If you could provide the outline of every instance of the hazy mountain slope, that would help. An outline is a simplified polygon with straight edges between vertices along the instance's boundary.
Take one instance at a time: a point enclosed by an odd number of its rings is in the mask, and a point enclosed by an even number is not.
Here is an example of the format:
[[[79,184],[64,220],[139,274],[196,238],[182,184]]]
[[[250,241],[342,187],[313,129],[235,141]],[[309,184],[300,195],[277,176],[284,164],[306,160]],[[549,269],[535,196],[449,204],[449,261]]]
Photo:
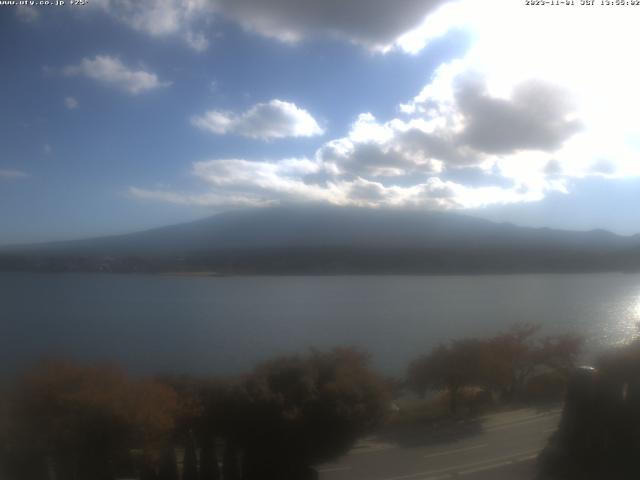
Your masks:
[[[518,227],[511,224],[501,224],[463,215],[447,213],[323,207],[277,207],[279,208],[231,211],[193,222],[124,235],[66,242],[10,247],[0,250],[0,256],[27,259],[34,257],[117,257],[130,256],[159,259],[187,258],[190,268],[210,267],[219,268],[221,263],[235,268],[242,263],[242,270],[262,270],[297,269],[301,271],[344,267],[349,271],[376,269],[388,270],[414,268],[432,270],[436,264],[443,270],[454,264],[456,271],[463,270],[465,261],[473,268],[494,268],[497,264],[509,270],[540,265],[553,268],[553,261],[560,261],[560,267],[569,260],[572,269],[582,265],[603,268],[610,258],[616,257],[618,263],[615,268],[620,268],[620,257],[632,255],[640,244],[638,237],[623,237],[604,231],[576,232]]]
[[[454,246],[462,248],[522,246],[603,249],[626,247],[639,243],[635,237],[623,237],[601,230],[578,232],[518,227],[511,224],[500,224],[468,216],[450,213],[319,207],[307,208],[280,208],[232,211],[219,214],[201,220],[124,235],[73,241],[10,247],[4,250],[96,254],[103,255],[126,254],[147,255],[201,252],[223,248],[244,248],[294,246],[319,246],[406,247],[429,247]]]

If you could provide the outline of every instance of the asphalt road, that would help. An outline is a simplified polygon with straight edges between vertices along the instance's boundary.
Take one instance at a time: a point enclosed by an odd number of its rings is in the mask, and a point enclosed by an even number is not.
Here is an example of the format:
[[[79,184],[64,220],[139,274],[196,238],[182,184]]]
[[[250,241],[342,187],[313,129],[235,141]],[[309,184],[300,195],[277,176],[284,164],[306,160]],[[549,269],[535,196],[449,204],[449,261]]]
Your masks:
[[[485,416],[472,423],[459,424],[438,430],[433,427],[408,435],[386,438],[369,438],[362,441],[348,454],[335,463],[323,465],[318,468],[320,480],[444,480],[453,479],[476,480],[532,480],[535,475],[535,459],[551,434],[556,429],[561,411],[556,408],[549,410],[522,409]]]

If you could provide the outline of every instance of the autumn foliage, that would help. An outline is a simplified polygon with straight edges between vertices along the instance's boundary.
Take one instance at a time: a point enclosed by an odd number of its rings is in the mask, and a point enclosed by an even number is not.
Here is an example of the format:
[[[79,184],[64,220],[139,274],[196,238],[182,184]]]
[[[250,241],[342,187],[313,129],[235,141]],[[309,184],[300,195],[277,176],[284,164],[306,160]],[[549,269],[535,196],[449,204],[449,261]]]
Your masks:
[[[152,380],[133,378],[120,369],[109,366],[89,366],[59,361],[43,363],[26,374],[12,390],[0,398],[0,477],[9,480],[43,480],[51,478],[70,480],[112,480],[116,478],[138,478],[146,480],[212,480],[252,479],[304,479],[313,474],[310,466],[333,458],[347,451],[360,435],[376,426],[385,417],[389,404],[388,385],[369,368],[367,355],[351,348],[341,348],[326,352],[312,351],[305,355],[284,356],[267,361],[245,376],[226,380],[163,376]]]
[[[310,351],[305,354],[276,357],[261,364],[246,375],[228,379],[161,376],[152,379],[136,378],[117,367],[101,365],[84,365],[63,361],[43,362],[24,375],[14,387],[0,393],[0,478],[8,480],[48,480],[52,478],[68,480],[113,480],[117,478],[137,478],[143,480],[285,480],[314,479],[312,466],[327,462],[347,452],[360,436],[375,429],[389,414],[393,391],[401,390],[401,383],[381,377],[371,369],[369,355],[354,348],[338,348],[328,351]],[[447,391],[453,413],[461,404],[472,405],[475,397],[489,392],[506,400],[517,398],[533,387],[543,393],[549,384],[559,385],[572,369],[582,343],[574,336],[539,337],[537,327],[522,325],[488,339],[463,339],[442,344],[410,364],[406,384],[421,395],[430,390]]]
[[[59,478],[78,479],[109,479],[133,469],[130,450],[139,449],[141,462],[152,464],[158,461],[159,452],[168,441],[173,428],[178,399],[173,391],[158,383],[131,379],[122,370],[107,366],[81,366],[68,362],[45,362],[34,369],[21,380],[10,400],[10,421],[7,427],[8,433],[3,450],[10,464],[8,468],[18,478],[42,478],[42,470],[56,469]],[[23,476],[24,471],[32,471],[27,476]]]
[[[539,376],[551,372],[565,379],[573,368],[581,350],[582,338],[568,334],[542,337],[538,336],[539,327],[535,325],[522,324],[513,326],[505,333],[487,339],[462,339],[439,345],[430,352],[415,359],[409,366],[407,372],[407,384],[412,390],[421,395],[430,390],[447,390],[450,400],[450,410],[455,413],[458,409],[461,389],[465,387],[480,387],[503,400],[513,400],[522,398],[531,379],[537,377],[539,385],[542,380]]]

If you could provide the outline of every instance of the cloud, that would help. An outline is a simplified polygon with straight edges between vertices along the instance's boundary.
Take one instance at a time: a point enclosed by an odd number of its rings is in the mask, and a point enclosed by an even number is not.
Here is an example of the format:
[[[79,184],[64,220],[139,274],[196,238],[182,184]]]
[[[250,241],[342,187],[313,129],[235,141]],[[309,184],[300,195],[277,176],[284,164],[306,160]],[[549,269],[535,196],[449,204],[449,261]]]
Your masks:
[[[10,169],[0,169],[0,180],[8,180],[19,179],[28,177],[28,174],[22,171]]]
[[[64,103],[67,109],[72,110],[76,109],[79,107],[79,103],[77,99],[73,97],[69,96],[64,98]]]
[[[291,203],[325,203],[341,206],[349,205],[374,208],[387,207],[446,209],[482,207],[488,204],[538,200],[542,197],[539,192],[513,188],[487,187],[473,188],[435,177],[408,186],[390,185],[360,177],[345,179],[330,171],[329,180],[320,182],[307,181],[309,172],[317,172],[332,168],[317,161],[301,158],[273,162],[236,159],[225,159],[197,162],[193,165],[192,174],[209,187],[200,193],[147,189],[133,186],[129,188],[129,194],[135,198],[175,204],[219,207],[224,206],[266,206]]]
[[[192,117],[191,122],[194,126],[218,135],[233,134],[255,139],[267,140],[291,137],[308,137],[324,134],[323,130],[312,116],[305,110],[298,107],[293,103],[274,99],[267,103],[258,103],[245,112],[240,114],[230,112],[211,110],[202,115]]]
[[[443,178],[450,159],[437,160],[426,153],[427,146],[416,147],[413,132],[429,135],[427,126],[396,120],[380,125],[371,114],[363,114],[354,122],[348,136],[329,141],[316,151],[312,158],[292,158],[273,161],[240,159],[212,159],[193,163],[191,173],[204,190],[199,193],[130,187],[130,193],[133,197],[185,205],[234,206],[264,206],[276,204],[314,202],[371,207],[398,207],[443,209],[474,208],[489,204],[539,200],[547,189],[560,188],[556,185],[513,182],[496,180],[494,185],[468,186]],[[482,174],[482,164],[475,167]],[[454,162],[454,168],[461,168]]]
[[[47,143],[43,145],[43,152],[45,155],[49,155],[52,153],[53,149],[51,145]]]
[[[36,8],[32,6],[21,5],[16,8],[16,16],[22,21],[26,23],[34,23],[40,18],[40,14]]]
[[[570,93],[544,82],[532,80],[515,85],[511,97],[507,99],[493,97],[489,95],[484,84],[480,81],[461,80],[461,84],[456,91],[457,113],[462,116],[463,130],[459,135],[459,141],[463,144],[482,152],[498,154],[510,153],[520,150],[531,150],[554,151],[560,148],[564,142],[582,128],[581,122],[571,116],[574,112],[571,103],[567,101]]]
[[[62,69],[62,73],[69,76],[82,75],[104,84],[126,92],[132,95],[138,94],[153,90],[170,85],[170,82],[162,82],[155,73],[140,69],[135,70],[124,65],[119,58],[107,55],[98,55],[93,58],[83,58],[79,64],[68,66]]]
[[[361,2],[310,2],[266,1],[262,4],[241,0],[231,5],[231,0],[218,4],[227,9],[224,13],[251,30],[286,41],[296,41],[312,35],[328,33],[382,51],[394,46],[408,52],[419,52],[431,38],[451,28],[466,28],[471,33],[472,45],[463,55],[439,66],[415,97],[398,106],[397,115],[378,120],[370,113],[362,112],[344,135],[329,140],[314,152],[294,160],[213,159],[193,163],[192,176],[204,193],[171,192],[184,203],[211,201],[206,195],[242,199],[258,204],[317,201],[340,205],[455,209],[540,200],[550,192],[567,193],[574,179],[589,177],[618,178],[640,176],[640,126],[636,120],[640,105],[640,72],[618,46],[636,44],[640,38],[635,19],[611,9],[560,9],[551,16],[542,9],[530,9],[509,0],[463,0],[435,11],[435,2],[428,19],[414,13],[416,28],[400,37],[373,24],[362,26],[349,11]],[[212,117],[201,116],[202,127],[218,133],[234,131],[244,116],[214,111]],[[565,41],[569,30],[573,43],[590,47],[568,52],[556,47]],[[366,2],[373,10],[362,13],[362,20],[387,8],[375,2]],[[396,29],[390,21],[390,32],[412,28],[413,20]],[[307,6],[315,18],[307,18],[302,6]],[[345,18],[334,20],[335,10],[341,10]],[[593,42],[593,31],[601,31],[598,42]],[[404,4],[388,2],[389,8],[401,8]]]
[[[92,6],[97,7],[115,19],[127,25],[133,29],[157,38],[173,36],[179,38],[188,46],[199,53],[208,49],[209,42],[204,31],[207,21],[213,18],[213,3],[208,0],[93,0]]]
[[[514,85],[506,96],[492,95],[486,84],[486,76],[474,71],[457,60],[439,68],[434,78],[413,101],[399,106],[401,112],[432,125],[435,136],[425,139],[438,150],[454,148],[472,151],[477,155],[508,154],[526,150],[534,150],[551,152],[557,150],[569,139],[583,128],[583,122],[577,118],[577,108],[571,99],[571,91],[544,80],[528,79]]]
[[[284,203],[319,202],[337,205],[448,209],[475,208],[492,204],[541,200],[548,191],[567,191],[563,179],[545,179],[544,167],[550,160],[545,153],[558,148],[571,136],[579,124],[570,117],[570,102],[564,101],[564,93],[547,84],[523,83],[510,98],[493,98],[479,82],[450,82],[446,95],[433,95],[434,88],[428,87],[412,101],[409,118],[394,118],[381,123],[370,113],[360,114],[345,136],[327,141],[309,157],[277,160],[213,159],[193,163],[191,173],[204,189],[202,193],[180,192],[132,187],[130,192],[134,197],[186,205],[246,205],[257,206]],[[270,107],[284,103],[257,104],[242,115],[214,111],[193,119],[194,125],[218,134],[235,133],[256,138],[275,138],[274,125],[287,125],[295,122],[274,122]],[[532,165],[531,156],[539,156],[544,152],[544,163],[535,174],[524,176],[509,171],[508,165],[521,161]],[[484,117],[494,129],[500,127],[497,135],[490,129],[485,132],[476,123]],[[557,98],[563,98],[561,106],[546,104]],[[301,111],[291,103],[289,111]]]
[[[262,201],[245,196],[236,196],[225,194],[208,193],[194,194],[184,194],[160,190],[151,190],[134,187],[129,187],[128,193],[131,197],[143,200],[157,201],[179,205],[204,206],[211,207],[260,207],[272,205],[275,202],[266,200]]]
[[[307,175],[318,172],[323,168],[320,163],[304,158],[299,159],[293,158],[277,162],[257,161],[249,161],[241,159],[220,159],[195,162],[192,167],[192,174],[200,181],[208,185],[209,189],[205,193],[195,194],[143,189],[131,186],[128,192],[135,197],[162,201],[177,204],[219,206],[266,206],[284,202],[302,202],[317,201],[333,203],[341,203],[341,192],[334,186],[329,187],[306,183],[303,178]]]
[[[327,142],[316,154],[324,161],[334,163],[340,171],[346,174],[370,177],[393,177],[416,173],[432,173],[439,172],[442,168],[443,158],[437,156],[430,149],[417,147],[414,142],[406,141],[419,130],[415,127],[398,120],[379,124],[371,113],[360,114],[347,136]]]
[[[470,30],[472,46],[462,57],[440,66],[419,95],[399,108],[409,118],[422,118],[432,123],[439,122],[441,134],[449,133],[450,145],[469,149],[486,165],[490,164],[507,178],[541,184],[588,176],[617,177],[639,176],[640,130],[636,119],[640,106],[640,93],[637,88],[640,74],[615,45],[636,43],[640,38],[634,19],[603,9],[566,9],[551,16],[507,0],[489,0],[485,3],[465,0],[458,5],[458,18],[451,18],[448,25]],[[570,53],[553,47],[566,38],[568,30],[575,44],[590,44],[595,30],[602,32],[601,40],[587,50]],[[500,16],[486,15],[486,11],[501,11]],[[419,50],[421,42],[415,41],[413,47]]]
[[[396,40],[404,34],[420,26],[428,15],[447,2],[447,0],[346,0],[340,1],[314,0],[218,0],[216,4],[219,12],[241,24],[245,29],[286,42],[295,42],[307,37],[317,35],[329,35],[350,41],[374,50],[387,50],[392,47]]]
[[[310,37],[329,36],[355,43],[374,51],[388,51],[397,46],[407,51],[416,50],[415,43],[425,44],[429,39],[444,34],[448,30],[447,7],[441,15],[440,8],[451,0],[355,0],[330,1],[326,0],[93,0],[90,5],[133,29],[157,38],[166,37],[180,38],[185,44],[197,51],[203,51],[208,48],[213,31],[218,25],[217,20],[224,19],[240,25],[246,30],[287,43],[294,43]],[[430,17],[434,12],[439,15]]]

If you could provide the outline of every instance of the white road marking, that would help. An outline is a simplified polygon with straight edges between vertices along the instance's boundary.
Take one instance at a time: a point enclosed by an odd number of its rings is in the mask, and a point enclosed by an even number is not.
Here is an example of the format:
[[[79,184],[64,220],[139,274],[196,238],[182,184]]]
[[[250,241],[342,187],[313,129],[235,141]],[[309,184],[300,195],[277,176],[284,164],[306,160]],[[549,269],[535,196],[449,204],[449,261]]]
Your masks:
[[[538,457],[538,453],[536,453],[534,454],[519,458],[518,460],[519,462],[524,461],[526,461],[534,459]]]
[[[429,480],[433,480],[452,477],[463,472],[473,473],[472,470],[479,471],[474,469],[480,468],[483,470],[487,470],[531,459],[538,455],[539,449],[534,449],[521,452],[507,456],[498,457],[468,464],[421,472],[417,472],[413,474],[391,477],[382,480],[405,480],[410,479]]]
[[[352,451],[348,453],[349,456],[356,455],[360,455],[372,453],[377,453],[383,451],[400,448],[396,445],[379,445],[381,446],[367,447],[362,447]]]
[[[447,474],[437,476],[433,476],[422,479],[423,480],[444,480],[452,478],[452,474],[451,473],[447,473]]]
[[[516,458],[486,465],[470,469],[462,470],[456,473],[461,476],[479,472],[484,471],[490,470],[498,468],[505,466],[516,464],[520,462],[531,460],[536,458],[538,455],[537,453],[532,455],[520,456],[516,456]]]
[[[486,447],[488,445],[486,444],[481,444],[479,445],[471,446],[469,447],[450,450],[435,453],[423,456],[423,458],[430,458],[435,457],[452,454],[463,452],[480,448]]]
[[[471,474],[484,471],[490,470],[513,464],[514,462],[510,460],[498,462],[469,469],[458,471],[458,475],[462,476]]]
[[[521,421],[533,418],[538,418],[557,415],[562,413],[562,408],[557,409],[553,409],[537,412],[529,410],[517,411],[513,411],[508,414],[491,414],[481,417],[480,420],[484,422],[495,422],[492,426],[497,426]]]
[[[333,467],[323,468],[317,469],[317,472],[322,473],[351,470],[349,469],[353,468],[349,466],[346,466],[342,467]]]
[[[552,418],[552,416],[547,415],[538,417],[527,420],[525,420],[503,424],[499,424],[499,425],[486,428],[485,429],[486,432],[490,432],[502,430],[510,428],[514,428],[518,427],[522,425],[526,425],[548,419]]]

